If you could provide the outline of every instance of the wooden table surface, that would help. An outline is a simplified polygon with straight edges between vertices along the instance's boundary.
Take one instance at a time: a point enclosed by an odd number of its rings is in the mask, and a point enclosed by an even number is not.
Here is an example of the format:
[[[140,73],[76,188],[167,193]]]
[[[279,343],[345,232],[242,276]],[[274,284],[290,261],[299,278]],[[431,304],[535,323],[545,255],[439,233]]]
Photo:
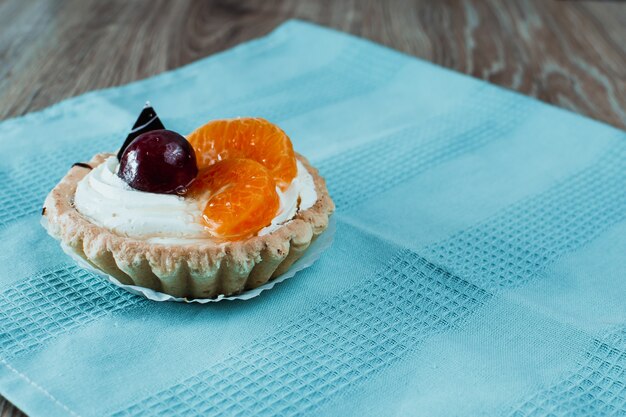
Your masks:
[[[285,20],[294,17],[311,21],[364,37],[404,52],[503,86],[622,128],[626,128],[626,3],[618,1],[536,0],[451,0],[379,1],[357,0],[243,1],[239,0],[187,1],[122,0],[105,2],[96,0],[42,1],[0,0],[0,120],[43,108],[60,100],[94,89],[123,84],[177,67],[267,33]],[[0,417],[24,415],[0,396]]]

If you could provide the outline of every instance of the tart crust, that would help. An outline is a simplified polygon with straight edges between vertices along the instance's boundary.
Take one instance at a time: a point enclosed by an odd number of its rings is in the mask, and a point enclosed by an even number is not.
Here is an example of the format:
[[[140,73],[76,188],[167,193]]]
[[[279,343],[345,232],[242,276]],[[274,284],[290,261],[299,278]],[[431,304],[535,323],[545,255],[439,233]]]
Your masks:
[[[73,166],[58,184],[54,187],[45,200],[43,214],[47,219],[49,233],[67,245],[94,267],[114,277],[124,284],[141,286],[182,298],[215,298],[221,294],[232,295],[258,287],[286,271],[306,250],[314,239],[327,228],[330,216],[334,210],[334,204],[330,197],[324,180],[302,155],[296,154],[313,178],[317,197],[315,204],[307,210],[299,211],[294,218],[267,235],[251,237],[245,240],[221,243],[209,240],[199,243],[165,245],[119,235],[95,224],[76,210],[73,204],[77,184],[91,171],[83,166]],[[88,164],[94,168],[113,154],[103,153],[94,156]]]

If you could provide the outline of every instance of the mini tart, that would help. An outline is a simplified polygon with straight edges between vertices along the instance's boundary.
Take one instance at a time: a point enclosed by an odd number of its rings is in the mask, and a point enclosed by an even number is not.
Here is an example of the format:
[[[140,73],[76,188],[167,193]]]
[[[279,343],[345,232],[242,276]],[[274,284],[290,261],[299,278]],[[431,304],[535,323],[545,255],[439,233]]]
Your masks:
[[[267,235],[251,237],[245,240],[226,242],[205,241],[200,243],[176,244],[168,245],[122,236],[95,224],[75,209],[73,202],[77,185],[91,170],[83,166],[74,166],[54,188],[45,200],[43,215],[48,219],[48,232],[67,245],[94,267],[114,277],[124,284],[141,286],[182,298],[214,298],[220,295],[234,295],[260,286],[283,273],[298,259],[302,256],[313,240],[327,228],[330,216],[334,210],[334,204],[329,195],[324,180],[302,155],[295,154],[313,178],[317,195],[317,202],[307,210],[299,211],[294,218]],[[89,163],[93,169],[113,154],[103,153],[95,155]]]

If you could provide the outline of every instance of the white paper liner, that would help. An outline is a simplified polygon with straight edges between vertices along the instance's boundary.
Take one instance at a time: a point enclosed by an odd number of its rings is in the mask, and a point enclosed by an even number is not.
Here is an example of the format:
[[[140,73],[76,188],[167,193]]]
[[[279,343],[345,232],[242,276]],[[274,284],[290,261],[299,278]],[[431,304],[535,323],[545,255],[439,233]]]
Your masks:
[[[218,297],[209,299],[190,299],[177,297],[139,286],[122,284],[116,278],[97,269],[88,263],[69,246],[61,242],[61,247],[65,253],[71,257],[80,267],[108,280],[113,284],[131,293],[142,296],[150,300],[159,302],[168,301],[203,304],[225,300],[248,300],[258,296],[264,291],[272,288],[277,284],[282,282],[289,278],[293,277],[296,273],[310,266],[317,261],[323,252],[331,246],[336,228],[334,217],[330,217],[328,228],[314,241],[300,258],[284,273],[261,286],[232,296],[219,295]],[[41,216],[41,224],[50,235],[48,227],[46,216]]]

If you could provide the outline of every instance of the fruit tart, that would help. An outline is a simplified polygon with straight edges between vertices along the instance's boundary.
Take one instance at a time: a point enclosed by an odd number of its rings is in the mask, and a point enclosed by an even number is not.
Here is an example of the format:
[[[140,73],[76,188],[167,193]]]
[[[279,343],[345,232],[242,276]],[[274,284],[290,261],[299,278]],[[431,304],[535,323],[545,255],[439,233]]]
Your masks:
[[[262,285],[286,271],[307,249],[313,240],[326,229],[334,207],[323,179],[304,157],[294,152],[291,141],[282,129],[262,118],[240,118],[210,121],[185,137],[164,127],[152,107],[146,105],[118,154],[100,153],[87,162],[75,164],[45,199],[43,214],[46,218],[48,231],[92,266],[114,277],[123,284],[145,287],[177,297],[192,299],[214,298],[220,295],[233,295]]]

